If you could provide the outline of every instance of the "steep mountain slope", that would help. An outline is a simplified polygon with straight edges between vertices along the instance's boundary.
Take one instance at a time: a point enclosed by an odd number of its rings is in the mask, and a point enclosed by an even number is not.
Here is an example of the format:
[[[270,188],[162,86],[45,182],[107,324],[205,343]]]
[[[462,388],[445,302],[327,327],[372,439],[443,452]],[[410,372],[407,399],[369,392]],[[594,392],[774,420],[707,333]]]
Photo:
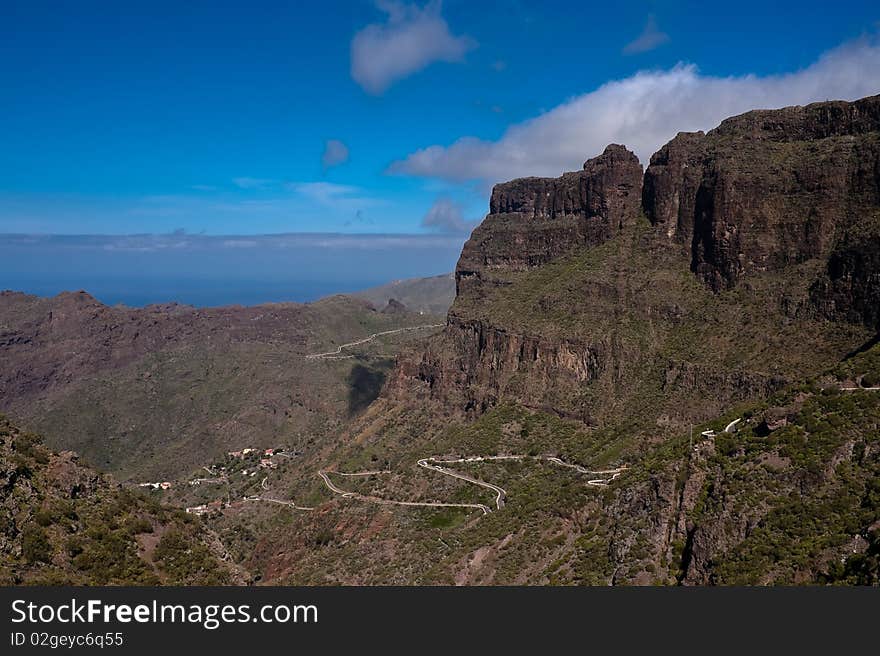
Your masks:
[[[434,432],[422,422],[420,432],[400,434],[401,426],[419,427],[418,413],[399,416],[376,437],[363,432],[354,443],[337,450],[335,469],[341,472],[380,471],[368,477],[334,478],[342,489],[383,499],[487,504],[493,512],[452,508],[401,507],[336,496],[321,490],[319,478],[302,475],[292,487],[271,481],[270,489],[315,507],[314,512],[285,509],[265,514],[238,507],[212,520],[250,567],[268,581],[302,584],[751,584],[878,584],[880,576],[880,391],[840,391],[858,377],[880,377],[880,348],[874,347],[829,375],[782,391],[763,402],[744,406],[648,449],[608,486],[589,486],[588,477],[541,460],[501,460],[452,465],[457,471],[504,488],[505,506],[495,510],[492,492],[416,467],[416,460],[432,455],[446,458],[485,454],[553,454],[597,470],[621,464],[609,435],[586,430],[578,423],[514,406],[498,405],[474,421]],[[738,416],[744,419],[738,432],[727,434],[722,429]]]
[[[880,96],[853,103],[827,103],[734,117],[709,133],[681,134],[654,156],[645,174],[634,155],[616,144],[575,172],[554,179],[528,178],[495,186],[488,215],[464,247],[456,272],[457,295],[442,332],[403,351],[376,400],[328,426],[307,449],[256,469],[233,456],[220,461],[210,453],[187,453],[181,473],[207,464],[216,481],[172,491],[185,503],[216,501],[205,518],[235,559],[262,582],[320,584],[458,583],[595,584],[878,583],[880,569],[880,318],[877,313],[880,271]],[[284,366],[348,367],[340,350],[284,346]],[[239,325],[221,311],[233,327],[209,335],[224,347],[210,352],[217,368],[231,358]],[[153,371],[163,385],[189,380],[171,367]],[[10,345],[45,334],[38,330],[7,330]],[[369,320],[388,323],[405,314],[394,304]],[[264,381],[267,361],[244,358],[255,363],[246,378]],[[219,397],[205,417],[227,411],[229,399]],[[54,390],[52,384],[22,385],[23,389]],[[320,351],[330,358],[313,361],[302,356]],[[245,390],[245,380],[232,380],[229,389]],[[144,373],[122,379],[133,386]],[[185,383],[199,392],[206,382]],[[16,384],[33,379],[14,373]]]
[[[162,584],[181,585],[247,583],[247,578],[240,570],[220,560],[225,555],[219,542],[191,517],[114,485],[98,474],[80,464],[74,453],[54,453],[42,446],[37,436],[22,432],[0,415],[0,583],[5,584],[73,584],[77,585]]]
[[[84,292],[67,293],[48,299],[6,292],[0,295],[0,409],[44,434],[50,446],[78,451],[90,463],[125,478],[144,477],[163,479],[185,472],[228,449],[288,445],[301,448],[339,426],[377,396],[399,343],[430,333],[425,330],[391,334],[347,352],[346,358],[308,359],[305,355],[325,351],[374,333],[437,322],[433,318],[409,312],[382,313],[363,301],[340,296],[305,305],[294,304],[198,309],[179,305],[153,306],[142,309],[105,306]]]

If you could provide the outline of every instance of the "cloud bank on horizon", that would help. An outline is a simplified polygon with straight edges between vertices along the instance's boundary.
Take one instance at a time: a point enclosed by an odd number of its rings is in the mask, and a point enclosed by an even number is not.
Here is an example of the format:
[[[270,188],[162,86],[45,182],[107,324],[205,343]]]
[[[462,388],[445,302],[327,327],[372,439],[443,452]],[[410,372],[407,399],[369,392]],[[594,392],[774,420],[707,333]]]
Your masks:
[[[644,164],[661,146],[681,131],[706,131],[716,126],[725,118],[757,108],[777,108],[833,99],[853,100],[880,92],[880,38],[874,35],[846,43],[823,54],[816,62],[801,70],[785,74],[760,77],[753,75],[718,77],[703,75],[694,64],[679,64],[669,70],[643,71],[626,78],[609,82],[590,92],[578,96],[532,119],[510,126],[497,141],[464,136],[448,146],[434,145],[419,150],[391,164],[389,173],[441,179],[454,182],[475,182],[487,184],[529,175],[556,176],[565,171],[579,168],[585,159],[597,155],[610,143],[622,143],[635,152]]]
[[[352,40],[350,52],[352,78],[367,92],[374,95],[381,95],[395,82],[421,70],[435,62],[453,63],[462,61],[466,53],[477,45],[468,36],[456,36],[451,33],[448,24],[441,14],[441,2],[437,0],[431,1],[423,7],[403,3],[396,0],[378,0],[375,5],[387,15],[387,22],[370,24],[358,32]]]

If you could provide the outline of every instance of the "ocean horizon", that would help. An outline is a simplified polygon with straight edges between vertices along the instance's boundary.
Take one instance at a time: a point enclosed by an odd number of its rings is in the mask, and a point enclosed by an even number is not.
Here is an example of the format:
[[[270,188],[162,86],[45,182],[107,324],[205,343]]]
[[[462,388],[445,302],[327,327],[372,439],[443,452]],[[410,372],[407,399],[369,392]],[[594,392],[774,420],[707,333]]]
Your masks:
[[[217,236],[179,234],[163,235],[0,235],[0,289],[50,297],[65,291],[85,291],[105,304],[135,307],[174,302],[199,307],[250,305],[278,302],[310,302],[334,294],[351,293],[399,279],[425,277],[453,271],[463,238],[435,235],[367,235],[302,233],[281,235]]]

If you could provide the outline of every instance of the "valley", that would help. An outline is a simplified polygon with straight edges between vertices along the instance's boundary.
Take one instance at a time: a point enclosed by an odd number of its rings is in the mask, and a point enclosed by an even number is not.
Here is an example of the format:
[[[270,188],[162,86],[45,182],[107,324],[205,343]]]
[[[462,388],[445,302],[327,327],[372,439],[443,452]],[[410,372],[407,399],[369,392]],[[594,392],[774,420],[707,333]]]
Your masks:
[[[186,510],[192,530],[216,537],[227,560],[252,583],[284,585],[707,585],[878,584],[880,558],[880,95],[853,102],[830,102],[734,116],[707,133],[681,133],[652,156],[647,169],[625,146],[612,144],[578,170],[553,178],[522,178],[494,186],[487,215],[465,244],[454,275],[455,297],[444,321],[429,313],[448,278],[404,285],[409,298],[378,306],[357,298],[331,297],[315,303],[198,310],[186,307],[108,308],[82,293],[44,299],[5,292],[0,299],[0,407],[17,422],[44,433],[51,448],[72,450],[131,486],[154,480],[145,500]]]

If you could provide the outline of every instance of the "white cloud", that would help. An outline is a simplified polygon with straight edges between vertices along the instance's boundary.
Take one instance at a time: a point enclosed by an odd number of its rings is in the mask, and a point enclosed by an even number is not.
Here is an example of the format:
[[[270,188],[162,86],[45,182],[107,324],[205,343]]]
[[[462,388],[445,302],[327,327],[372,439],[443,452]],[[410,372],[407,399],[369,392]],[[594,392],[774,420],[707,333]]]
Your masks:
[[[382,24],[370,24],[355,34],[351,44],[351,77],[367,92],[376,95],[380,94],[397,81],[423,69],[435,61],[457,62],[462,60],[467,51],[476,45],[470,37],[453,35],[441,13],[441,4],[438,0],[430,2],[423,7],[394,0],[380,0],[376,3],[378,8],[387,14],[387,22]]]
[[[260,243],[256,240],[250,239],[227,239],[222,242],[223,246],[227,248],[253,248],[257,247]]]
[[[607,83],[593,91],[576,97],[533,119],[510,126],[498,141],[489,141],[465,136],[448,146],[434,145],[415,152],[390,166],[389,172],[457,181],[476,181],[490,183],[527,175],[559,175],[562,171],[578,169],[585,159],[599,154],[608,143],[622,143],[633,149],[643,162],[680,131],[709,130],[725,118],[756,108],[774,108],[830,99],[855,99],[880,92],[880,41],[875,37],[865,37],[829,51],[807,68],[787,74],[761,77],[753,75],[723,78],[701,75],[695,66],[681,64],[669,70],[640,72],[628,78]]]
[[[351,215],[355,215],[367,208],[374,208],[386,204],[383,199],[370,196],[362,188],[349,185],[338,184],[322,181],[313,182],[296,182],[285,185],[287,189],[296,193],[309,202],[340,213]]]
[[[646,52],[654,49],[664,44],[670,40],[668,35],[660,30],[653,15],[649,15],[645,26],[641,34],[634,40],[626,45],[623,49],[624,54],[636,54]]]
[[[325,170],[344,163],[349,160],[349,150],[346,144],[339,140],[331,139],[325,142],[325,148],[322,157],[322,166]]]
[[[335,199],[352,196],[362,191],[359,187],[320,181],[314,182],[297,182],[289,183],[285,186],[290,190],[318,201],[329,201]]]
[[[269,179],[256,178],[250,177],[238,177],[233,179],[233,184],[242,189],[264,189],[275,184],[277,181]]]
[[[475,226],[476,222],[466,220],[461,205],[446,197],[439,197],[423,218],[421,223],[422,227],[443,233],[458,234],[470,232]]]

